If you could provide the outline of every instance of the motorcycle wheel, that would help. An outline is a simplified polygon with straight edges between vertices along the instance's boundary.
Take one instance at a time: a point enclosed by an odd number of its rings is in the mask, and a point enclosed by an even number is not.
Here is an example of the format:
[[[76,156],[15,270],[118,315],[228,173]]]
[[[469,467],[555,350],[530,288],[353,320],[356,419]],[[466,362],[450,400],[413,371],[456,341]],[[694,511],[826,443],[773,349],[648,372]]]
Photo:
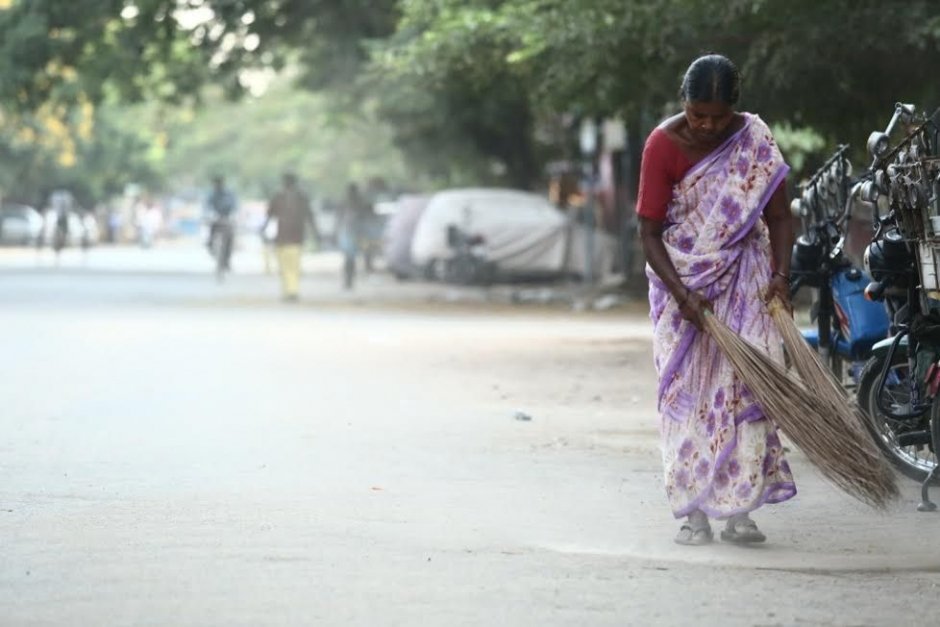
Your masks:
[[[931,422],[940,424],[940,398],[934,399],[930,410],[920,417],[906,420],[896,420],[882,413],[875,398],[886,355],[871,357],[866,363],[859,377],[857,399],[867,418],[865,425],[876,444],[891,464],[907,477],[918,482],[923,482],[939,462],[932,444],[914,444],[902,446],[898,439],[902,435],[917,432],[931,433]],[[910,402],[910,394],[908,386],[909,368],[906,356],[896,354],[887,375],[888,382],[883,391],[883,399],[894,406],[902,407]]]

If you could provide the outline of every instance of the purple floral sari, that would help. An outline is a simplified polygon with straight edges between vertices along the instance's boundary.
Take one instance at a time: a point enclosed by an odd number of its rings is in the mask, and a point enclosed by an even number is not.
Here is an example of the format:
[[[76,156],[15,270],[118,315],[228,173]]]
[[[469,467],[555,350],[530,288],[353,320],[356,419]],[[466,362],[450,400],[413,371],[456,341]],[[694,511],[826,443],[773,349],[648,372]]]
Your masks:
[[[655,326],[654,357],[660,380],[658,392],[666,491],[676,518],[700,509],[712,518],[724,518],[792,498],[797,492],[776,431],[710,338],[683,319],[673,298],[649,266],[651,317]],[[675,187],[662,238],[668,254],[687,288],[703,293],[712,302],[714,314],[738,334],[777,360],[782,362],[782,342],[762,302],[772,274],[768,228],[761,218],[766,204],[789,170],[766,124],[755,115],[747,114],[745,126],[691,169]]]

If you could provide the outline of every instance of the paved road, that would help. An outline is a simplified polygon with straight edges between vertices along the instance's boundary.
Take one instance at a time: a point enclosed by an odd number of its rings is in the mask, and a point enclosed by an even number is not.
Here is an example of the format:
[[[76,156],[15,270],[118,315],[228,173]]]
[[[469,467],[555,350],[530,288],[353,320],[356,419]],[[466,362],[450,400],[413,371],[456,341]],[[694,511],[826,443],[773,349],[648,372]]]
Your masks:
[[[906,484],[905,500],[889,515],[873,514],[830,489],[795,455],[801,496],[759,517],[772,542],[754,551],[719,545],[698,549],[676,547],[659,476],[647,321],[629,310],[605,315],[481,306],[429,306],[417,286],[401,303],[394,299],[395,283],[374,277],[353,298],[340,294],[329,258],[312,259],[300,306],[278,304],[274,282],[246,267],[223,286],[212,283],[197,252],[177,251],[100,251],[54,264],[10,251],[0,252],[0,332],[5,355],[0,422],[0,625],[491,625],[878,625],[934,621],[940,574],[940,518],[914,513],[915,489]]]

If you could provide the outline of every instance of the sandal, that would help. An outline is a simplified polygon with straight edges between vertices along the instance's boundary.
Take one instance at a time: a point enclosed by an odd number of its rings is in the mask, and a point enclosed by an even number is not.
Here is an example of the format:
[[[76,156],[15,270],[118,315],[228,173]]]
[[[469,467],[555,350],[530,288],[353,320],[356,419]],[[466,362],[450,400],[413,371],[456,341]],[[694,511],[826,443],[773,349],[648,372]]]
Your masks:
[[[749,544],[762,543],[766,541],[766,537],[759,529],[754,521],[748,518],[733,518],[728,521],[726,528],[722,530],[720,535],[722,541],[738,544]]]
[[[710,527],[699,527],[694,529],[687,523],[681,526],[679,532],[675,538],[676,544],[691,546],[700,546],[710,544],[713,540],[713,534]]]

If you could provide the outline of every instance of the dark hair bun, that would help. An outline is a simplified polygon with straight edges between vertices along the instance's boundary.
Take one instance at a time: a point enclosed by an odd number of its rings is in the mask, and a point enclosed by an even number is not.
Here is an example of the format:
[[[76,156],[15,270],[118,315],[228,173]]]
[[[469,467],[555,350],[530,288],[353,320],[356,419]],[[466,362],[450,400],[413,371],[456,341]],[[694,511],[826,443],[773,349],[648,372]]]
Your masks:
[[[716,54],[710,54],[698,58],[690,65],[685,74],[681,85],[680,96],[684,102],[720,102],[730,105],[734,105],[738,102],[740,95],[740,74],[738,69],[731,60],[724,56]]]

